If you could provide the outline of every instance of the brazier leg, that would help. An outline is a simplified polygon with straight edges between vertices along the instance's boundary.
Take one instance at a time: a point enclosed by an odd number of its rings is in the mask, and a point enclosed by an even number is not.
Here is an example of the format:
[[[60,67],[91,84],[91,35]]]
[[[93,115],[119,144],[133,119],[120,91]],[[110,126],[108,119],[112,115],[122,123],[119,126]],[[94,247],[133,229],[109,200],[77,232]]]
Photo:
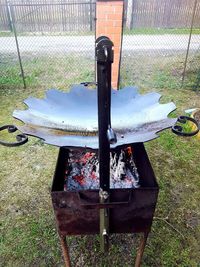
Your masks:
[[[64,258],[64,262],[66,267],[71,267],[70,256],[69,257],[69,252],[66,240],[66,236],[60,236],[60,240],[62,249],[63,256]]]
[[[146,244],[149,232],[144,232],[144,234],[142,238],[141,237],[140,245],[137,252],[135,263],[135,267],[140,267],[141,265],[142,258]]]

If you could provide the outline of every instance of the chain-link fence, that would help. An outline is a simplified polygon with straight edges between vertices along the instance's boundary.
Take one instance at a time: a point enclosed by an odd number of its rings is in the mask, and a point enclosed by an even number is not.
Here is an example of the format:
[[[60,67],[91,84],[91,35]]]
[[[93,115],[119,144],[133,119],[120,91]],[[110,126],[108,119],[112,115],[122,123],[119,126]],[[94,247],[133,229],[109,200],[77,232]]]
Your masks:
[[[29,1],[13,0],[13,2],[2,2],[0,6],[0,86],[5,88],[19,86],[23,86],[23,71],[27,86],[38,87],[52,87],[65,88],[75,80],[79,82],[95,80],[95,62],[94,58],[95,38],[95,2],[91,1],[85,2],[81,1],[52,3],[43,0],[37,1]],[[158,0],[125,0],[123,34],[120,80],[120,86],[131,84],[136,84],[141,87],[157,87],[176,88],[180,86],[192,86],[195,90],[199,89],[200,71],[199,72],[200,46],[200,0]]]
[[[124,25],[123,45],[121,65],[121,85],[128,84],[136,84],[143,88],[154,88],[157,86],[160,88],[169,88],[188,87],[199,88],[200,50],[200,0],[194,0],[190,1],[182,0],[162,0],[158,1],[144,0],[127,0],[125,8]]]
[[[95,80],[94,54],[95,36],[95,3],[90,2],[48,3],[29,3],[27,4],[17,3],[1,5],[2,9],[1,11],[4,15],[4,21],[1,22],[2,27],[10,32],[2,32],[0,39],[1,45],[0,49],[2,86],[13,86],[21,84],[29,85],[36,87],[52,87],[65,88],[75,80],[80,81],[88,81]],[[7,18],[7,25],[5,22]],[[17,54],[17,47],[19,50]]]

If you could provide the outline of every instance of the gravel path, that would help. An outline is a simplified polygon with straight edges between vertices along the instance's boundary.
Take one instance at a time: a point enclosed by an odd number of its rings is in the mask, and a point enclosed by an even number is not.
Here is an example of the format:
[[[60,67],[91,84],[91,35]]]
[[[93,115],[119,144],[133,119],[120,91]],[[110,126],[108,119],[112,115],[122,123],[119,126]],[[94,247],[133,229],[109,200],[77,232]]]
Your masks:
[[[43,53],[47,52],[58,53],[85,52],[94,52],[94,43],[95,41],[94,36],[30,36],[19,36],[18,39],[20,50],[22,52]],[[188,35],[167,35],[124,35],[123,40],[123,47],[124,51],[138,51],[161,50],[176,50],[181,51],[187,49]],[[9,53],[16,52],[16,46],[15,42],[14,37],[0,37],[0,53]],[[192,37],[190,49],[194,50],[200,48],[200,35],[193,35]]]

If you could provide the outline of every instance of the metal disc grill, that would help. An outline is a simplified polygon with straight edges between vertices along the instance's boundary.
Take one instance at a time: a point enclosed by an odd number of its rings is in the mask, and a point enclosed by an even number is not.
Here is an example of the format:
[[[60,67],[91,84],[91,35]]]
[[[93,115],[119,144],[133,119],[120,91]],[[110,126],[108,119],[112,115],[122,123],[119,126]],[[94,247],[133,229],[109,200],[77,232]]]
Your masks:
[[[150,231],[157,199],[159,188],[146,152],[143,143],[157,137],[156,133],[171,126],[174,133],[191,136],[197,133],[198,129],[191,133],[184,133],[180,125],[173,126],[176,120],[167,118],[168,114],[175,109],[174,103],[162,104],[158,103],[160,96],[157,92],[144,95],[139,95],[135,87],[127,87],[118,91],[111,90],[111,67],[113,60],[113,43],[106,37],[100,37],[96,41],[97,83],[97,90],[88,89],[88,84],[75,85],[69,93],[65,93],[54,90],[48,91],[45,99],[28,98],[25,102],[29,108],[23,111],[14,111],[13,116],[26,123],[16,128],[10,125],[4,126],[1,130],[8,128],[9,132],[14,132],[18,128],[23,134],[18,135],[16,143],[8,143],[0,141],[4,145],[14,146],[24,144],[27,140],[26,134],[41,138],[47,143],[60,147],[51,193],[53,206],[57,223],[58,232],[60,236],[66,266],[70,266],[70,259],[66,239],[66,235],[84,235],[100,233],[101,249],[107,252],[109,243],[109,233],[143,233],[134,266],[140,266],[141,260],[148,235]],[[184,124],[188,119],[197,125],[194,119],[181,116],[177,121]]]

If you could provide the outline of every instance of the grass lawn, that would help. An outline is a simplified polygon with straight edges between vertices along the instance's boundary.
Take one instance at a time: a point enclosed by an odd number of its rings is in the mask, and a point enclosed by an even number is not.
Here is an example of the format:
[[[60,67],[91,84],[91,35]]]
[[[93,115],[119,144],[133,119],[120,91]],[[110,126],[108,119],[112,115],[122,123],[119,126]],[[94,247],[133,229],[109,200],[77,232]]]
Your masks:
[[[0,234],[0,266],[4,267],[39,266],[63,266],[63,263],[49,191],[51,184],[57,156],[58,148],[43,144],[40,140],[30,137],[28,143],[18,148],[8,148],[0,146]],[[183,138],[175,136],[170,130],[166,130],[155,140],[145,144],[148,153],[160,186],[158,202],[150,236],[145,250],[142,267],[172,267],[176,266],[187,267],[198,267],[200,263],[200,256],[199,252],[200,242],[200,166],[199,161],[200,141],[196,138]],[[17,123],[12,117],[13,110],[17,108],[24,108],[22,101],[29,96],[40,97],[44,96],[44,91],[51,87],[57,87],[62,90],[68,90],[70,84],[93,80],[93,74],[94,66],[91,60],[81,60],[82,64],[77,64],[72,58],[68,58],[64,61],[48,58],[27,60],[25,67],[28,88],[23,90],[17,65],[14,61],[10,69],[0,69],[4,74],[0,79],[0,124]],[[161,103],[172,101],[176,104],[177,109],[172,116],[183,114],[184,109],[195,107],[200,107],[200,95],[198,90],[192,91],[195,78],[194,70],[189,72],[184,87],[180,88],[180,72],[182,59],[174,61],[170,56],[160,59],[154,58],[155,65],[145,64],[145,58],[138,59],[128,56],[122,63],[122,85],[138,84],[142,92],[156,91],[162,94]],[[111,235],[111,247],[108,255],[103,255],[99,249],[99,236],[92,236],[72,237],[68,238],[73,266],[97,266],[101,267],[120,266],[133,266],[133,260],[138,243],[138,235],[118,235]],[[0,138],[7,138],[5,132]],[[131,65],[126,69],[126,62]]]
[[[186,28],[175,28],[171,29],[157,28],[139,28],[128,30],[130,29],[125,28],[124,30],[124,34],[130,35],[139,34],[151,35],[160,34],[158,35],[167,34],[188,34],[190,33],[190,29]],[[192,33],[193,34],[200,34],[200,29],[198,28],[193,28]]]

